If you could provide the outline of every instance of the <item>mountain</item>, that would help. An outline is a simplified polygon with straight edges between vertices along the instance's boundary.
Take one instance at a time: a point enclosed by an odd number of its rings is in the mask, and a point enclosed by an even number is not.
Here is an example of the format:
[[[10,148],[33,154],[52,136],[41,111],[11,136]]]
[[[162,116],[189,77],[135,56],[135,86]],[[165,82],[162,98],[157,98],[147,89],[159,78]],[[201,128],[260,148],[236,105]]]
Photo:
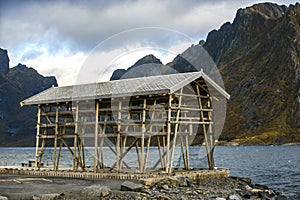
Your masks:
[[[138,77],[158,75],[162,73],[161,72],[163,66],[161,61],[153,55],[151,54],[140,59],[132,66],[126,70],[124,69],[118,69],[114,71],[110,79],[111,80],[125,79],[128,78]],[[143,67],[143,70],[140,69],[140,67]]]
[[[223,77],[226,89],[231,95],[231,99],[228,103],[228,107],[227,117],[223,133],[223,138],[228,140],[237,139],[236,141],[244,143],[273,143],[277,144],[300,141],[300,48],[300,4],[290,5],[289,7],[268,3],[254,5],[238,11],[232,24],[227,22],[218,30],[214,30],[209,33],[206,41],[203,46],[215,61]]]
[[[52,86],[52,85],[57,86],[57,82],[55,77],[45,77],[41,75],[35,70],[33,68],[29,68],[24,65],[20,64],[10,69],[9,66],[9,59],[6,50],[0,48],[0,138],[1,136],[0,146],[34,146],[35,140],[36,113],[38,108],[34,107],[27,107],[21,108],[19,102],[24,99],[40,92]]]
[[[209,33],[205,41],[200,41],[199,44],[203,46],[216,64],[222,76],[226,90],[230,93],[231,97],[227,105],[227,113],[225,125],[220,139],[223,140],[236,142],[240,144],[279,144],[293,142],[300,142],[300,23],[300,5],[281,6],[271,3],[261,3],[243,9],[239,9],[232,23],[227,22],[218,30],[214,30]],[[194,45],[176,57],[172,62],[167,64],[168,67],[180,72],[198,71],[183,55],[189,52],[199,50],[199,45]],[[124,74],[130,72],[134,66],[121,72]],[[161,73],[174,73],[167,70],[161,70]],[[141,74],[141,70],[136,76],[146,76],[147,74]],[[144,64],[147,59],[141,58]],[[121,73],[118,70],[114,73]],[[199,53],[200,56],[205,54]]]

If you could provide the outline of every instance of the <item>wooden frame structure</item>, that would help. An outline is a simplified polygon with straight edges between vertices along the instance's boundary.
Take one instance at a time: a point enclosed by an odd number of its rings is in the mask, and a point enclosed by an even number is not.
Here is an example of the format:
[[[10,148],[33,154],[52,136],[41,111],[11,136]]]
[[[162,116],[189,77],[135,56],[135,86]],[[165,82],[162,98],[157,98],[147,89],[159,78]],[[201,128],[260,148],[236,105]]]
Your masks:
[[[21,105],[38,105],[35,163],[35,167],[39,169],[43,159],[46,143],[50,140],[53,145],[53,169],[58,170],[61,157],[62,148],[66,147],[73,157],[73,171],[86,170],[85,146],[93,146],[93,171],[96,172],[106,167],[105,163],[104,146],[108,146],[115,156],[115,162],[110,168],[120,172],[132,168],[123,160],[132,149],[136,149],[137,164],[134,168],[140,173],[145,173],[149,168],[147,164],[150,146],[156,146],[159,156],[156,163],[152,168],[156,168],[159,164],[166,173],[171,173],[173,169],[174,154],[176,146],[180,146],[185,169],[189,169],[189,147],[192,143],[197,145],[195,138],[203,136],[206,150],[209,170],[214,168],[213,151],[214,146],[212,97],[212,92],[229,99],[229,95],[202,71],[200,72],[186,73],[111,81],[94,84],[51,88],[21,102]],[[87,145],[86,141],[93,142]]]

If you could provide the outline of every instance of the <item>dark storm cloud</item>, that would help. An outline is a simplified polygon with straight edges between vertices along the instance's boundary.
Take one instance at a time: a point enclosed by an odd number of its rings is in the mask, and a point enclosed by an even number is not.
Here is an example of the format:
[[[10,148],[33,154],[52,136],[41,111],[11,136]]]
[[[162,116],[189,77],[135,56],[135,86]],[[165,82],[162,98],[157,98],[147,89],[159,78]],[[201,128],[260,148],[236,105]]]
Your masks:
[[[113,35],[122,31],[139,27],[164,27],[174,29],[185,33],[189,35],[198,34],[203,37],[206,33],[209,26],[214,23],[210,20],[203,20],[201,14],[209,12],[207,9],[210,1],[176,1],[161,1],[157,0],[151,1],[81,1],[78,0],[74,1],[69,0],[63,1],[32,1],[10,1],[1,3],[1,18],[0,25],[2,30],[0,41],[11,48],[22,48],[29,43],[39,46],[45,46],[56,51],[60,49],[68,48],[72,51],[85,50],[89,50],[105,39]],[[219,0],[212,3],[216,5],[223,0]]]
[[[118,0],[109,1],[103,0],[93,0],[89,1],[73,0],[66,0],[38,1],[32,0],[22,1],[13,0],[9,1],[0,1],[0,42],[2,46],[8,48],[12,53],[17,54],[23,53],[35,49],[46,48],[48,54],[56,54],[62,51],[76,52],[80,51],[87,52],[106,39],[120,32],[139,27],[161,27],[175,30],[181,32],[190,36],[196,40],[204,39],[209,30],[220,27],[224,22],[232,20],[235,14],[236,10],[244,5],[251,5],[256,1],[218,0],[201,0],[203,1],[193,0],[186,1],[180,0],[168,0],[164,1],[156,0],[147,1],[131,0],[122,1]],[[116,43],[112,43],[112,48],[129,43],[141,42],[129,37],[124,39],[123,44]],[[170,37],[163,41],[159,40],[157,41],[176,46],[176,40]],[[145,43],[154,41],[149,33],[143,42]]]

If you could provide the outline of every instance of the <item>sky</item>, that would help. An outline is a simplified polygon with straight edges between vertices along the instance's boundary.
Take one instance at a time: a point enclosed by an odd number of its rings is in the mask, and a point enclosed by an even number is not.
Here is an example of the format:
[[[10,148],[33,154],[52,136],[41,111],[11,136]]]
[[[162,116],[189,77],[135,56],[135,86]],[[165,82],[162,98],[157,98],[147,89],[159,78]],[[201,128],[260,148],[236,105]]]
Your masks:
[[[171,61],[177,54],[181,53],[190,46],[206,39],[207,34],[214,29],[218,29],[226,22],[232,22],[238,9],[247,7],[264,1],[238,0],[150,0],[146,1],[134,0],[114,1],[98,0],[83,1],[77,0],[28,0],[24,1],[12,0],[8,1],[0,0],[0,48],[7,49],[10,59],[10,67],[15,67],[19,62],[35,69],[41,74],[47,76],[55,76],[60,86],[108,80],[114,69],[119,68],[128,68],[144,55],[152,54],[159,58],[165,64]],[[298,1],[290,0],[275,0],[271,2],[281,5],[294,4]],[[85,78],[79,78],[85,73]]]

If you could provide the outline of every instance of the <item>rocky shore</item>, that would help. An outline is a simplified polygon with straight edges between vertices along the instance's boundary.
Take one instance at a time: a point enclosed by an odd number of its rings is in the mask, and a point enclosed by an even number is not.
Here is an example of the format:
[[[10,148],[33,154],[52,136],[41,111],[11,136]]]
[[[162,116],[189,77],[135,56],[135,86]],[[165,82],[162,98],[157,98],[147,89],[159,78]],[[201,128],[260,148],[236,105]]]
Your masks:
[[[252,184],[250,179],[246,178],[233,177],[213,179],[203,179],[195,181],[184,177],[178,177],[174,178],[167,178],[156,182],[149,186],[143,184],[126,181],[121,186],[121,191],[112,191],[99,194],[102,199],[114,199],[118,200],[124,199],[128,200],[135,199],[145,200],[149,199],[170,200],[194,200],[198,199],[205,200],[213,199],[220,200],[240,200],[244,199],[261,200],[259,199],[266,200],[270,199],[279,200],[287,199],[286,197],[264,185]],[[98,197],[94,196],[96,200]]]
[[[150,199],[169,200],[188,200],[195,199],[207,200],[211,199],[220,200],[241,200],[245,199],[258,200],[283,200],[287,198],[279,193],[263,185],[253,184],[250,179],[237,177],[220,178],[200,179],[196,181],[183,177],[172,177],[155,180],[150,179],[137,181],[109,180],[65,179],[67,178],[49,177],[40,181],[31,181],[25,182],[26,178],[17,179],[18,176],[3,176],[0,179],[15,180],[11,182],[0,182],[0,200],[12,199],[49,200],[66,200],[101,199],[106,200],[110,199],[115,200],[131,200],[135,199],[146,200]],[[32,177],[30,180],[34,180]]]

